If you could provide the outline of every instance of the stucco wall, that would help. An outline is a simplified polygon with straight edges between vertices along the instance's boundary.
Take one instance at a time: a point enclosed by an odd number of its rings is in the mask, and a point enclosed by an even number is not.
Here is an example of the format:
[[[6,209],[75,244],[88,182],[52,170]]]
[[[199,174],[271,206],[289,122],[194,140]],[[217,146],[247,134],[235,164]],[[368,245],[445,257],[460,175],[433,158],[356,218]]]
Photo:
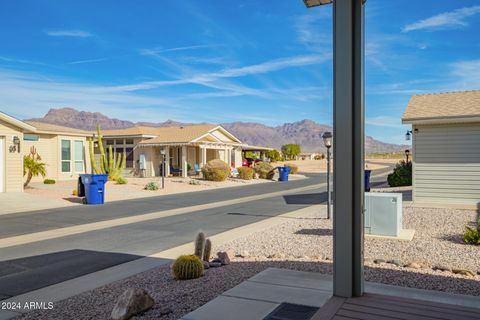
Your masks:
[[[15,151],[10,153],[9,149],[13,144],[13,137],[18,136],[21,142],[20,148],[23,149],[23,134],[20,129],[5,122],[0,119],[0,137],[4,138],[3,150],[4,158],[4,192],[23,192],[23,156],[22,152]]]

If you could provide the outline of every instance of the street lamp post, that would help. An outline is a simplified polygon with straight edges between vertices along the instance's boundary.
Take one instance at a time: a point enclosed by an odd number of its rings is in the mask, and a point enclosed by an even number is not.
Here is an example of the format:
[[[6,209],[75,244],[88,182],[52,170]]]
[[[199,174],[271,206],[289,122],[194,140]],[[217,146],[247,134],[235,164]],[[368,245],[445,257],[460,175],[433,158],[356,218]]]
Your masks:
[[[405,150],[406,162],[408,165],[409,161],[410,150],[408,149]]]
[[[162,189],[164,189],[165,171],[166,171],[165,160],[166,152],[165,148],[161,148],[160,152],[162,156]]]
[[[330,185],[330,164],[331,154],[330,149],[332,145],[332,133],[330,132],[324,132],[322,136],[324,143],[325,146],[327,150],[327,219],[330,219],[331,213],[331,204]]]

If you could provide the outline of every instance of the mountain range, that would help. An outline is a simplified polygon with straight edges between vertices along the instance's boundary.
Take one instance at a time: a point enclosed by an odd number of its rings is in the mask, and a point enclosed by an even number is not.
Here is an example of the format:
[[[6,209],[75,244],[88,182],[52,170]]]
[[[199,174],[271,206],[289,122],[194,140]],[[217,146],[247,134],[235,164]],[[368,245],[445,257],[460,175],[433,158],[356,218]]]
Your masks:
[[[332,127],[324,124],[320,124],[311,120],[306,119],[297,122],[287,123],[274,127],[252,122],[232,122],[220,124],[243,142],[252,145],[273,147],[279,149],[283,144],[290,143],[297,143],[301,145],[302,151],[310,152],[317,151],[324,151],[323,141],[321,137],[324,131],[332,131]],[[126,120],[122,120],[108,117],[99,112],[92,112],[80,111],[73,108],[63,108],[55,109],[51,108],[43,118],[28,119],[32,120],[75,128],[94,131],[98,123],[102,129],[118,129],[141,125],[154,127],[183,126],[193,125],[195,123],[186,123],[169,120],[157,123],[151,122],[133,122]],[[365,136],[365,149],[367,153],[376,152],[395,152],[404,150],[406,146],[382,142],[370,136]]]

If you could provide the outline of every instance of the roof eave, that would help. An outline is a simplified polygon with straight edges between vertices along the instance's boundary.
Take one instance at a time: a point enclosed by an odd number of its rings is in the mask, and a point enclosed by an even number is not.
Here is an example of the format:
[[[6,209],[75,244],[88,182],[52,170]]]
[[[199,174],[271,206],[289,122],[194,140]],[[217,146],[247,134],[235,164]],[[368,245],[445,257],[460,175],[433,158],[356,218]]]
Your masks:
[[[467,123],[476,123],[480,122],[480,115],[470,115],[472,116],[438,117],[433,117],[411,118],[402,118],[402,124],[444,124]]]

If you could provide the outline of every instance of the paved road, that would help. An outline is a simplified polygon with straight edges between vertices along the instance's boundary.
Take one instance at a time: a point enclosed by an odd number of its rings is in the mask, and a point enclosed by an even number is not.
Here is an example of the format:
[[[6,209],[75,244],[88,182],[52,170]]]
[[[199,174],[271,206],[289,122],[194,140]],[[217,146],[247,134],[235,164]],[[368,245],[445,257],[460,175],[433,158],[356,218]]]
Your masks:
[[[311,190],[302,192],[293,192],[262,199],[201,210],[196,210],[186,213],[97,230],[40,241],[34,241],[21,245],[0,248],[0,300],[106,268],[180,245],[190,241],[198,230],[203,230],[207,235],[212,235],[315,204],[320,204],[326,200],[326,187],[317,187]],[[317,185],[326,181],[325,174],[309,174],[307,179],[292,181],[288,183],[272,183],[147,198],[110,203],[100,207],[85,206],[54,209],[0,216],[0,238],[23,235],[89,223],[139,215],[178,208],[184,208],[280,191],[287,191]],[[382,183],[383,178],[375,183]]]

